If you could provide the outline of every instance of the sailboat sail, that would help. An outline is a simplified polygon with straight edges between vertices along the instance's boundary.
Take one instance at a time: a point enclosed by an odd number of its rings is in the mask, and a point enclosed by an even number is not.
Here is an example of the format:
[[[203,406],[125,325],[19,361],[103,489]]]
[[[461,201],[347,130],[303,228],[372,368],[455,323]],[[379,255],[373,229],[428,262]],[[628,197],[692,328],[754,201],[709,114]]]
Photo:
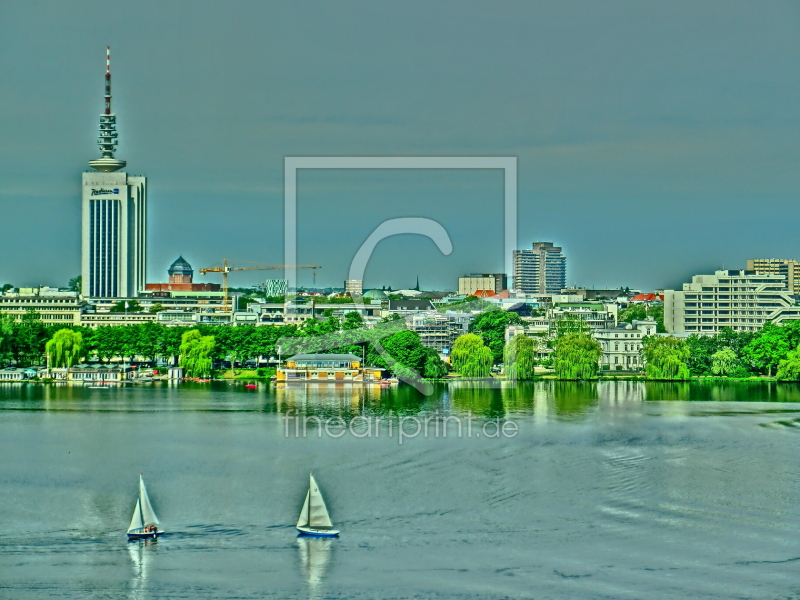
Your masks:
[[[143,528],[144,526],[142,515],[140,499],[137,499],[135,508],[129,528],[128,532],[129,532]]]
[[[143,526],[147,527],[159,524],[159,521],[150,503],[143,480],[140,475],[140,497]]]
[[[309,525],[308,519],[309,513],[309,502],[310,490],[307,494],[297,522],[297,527],[303,527]]]
[[[308,513],[308,526],[313,527],[332,527],[328,512],[321,494],[312,474],[310,477],[310,489],[307,497],[309,502]]]

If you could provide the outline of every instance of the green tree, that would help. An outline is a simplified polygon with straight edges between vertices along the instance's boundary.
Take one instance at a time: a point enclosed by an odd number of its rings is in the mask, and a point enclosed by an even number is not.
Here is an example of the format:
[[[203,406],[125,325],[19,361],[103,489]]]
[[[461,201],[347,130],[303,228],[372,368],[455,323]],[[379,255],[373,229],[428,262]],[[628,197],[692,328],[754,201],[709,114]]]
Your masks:
[[[658,380],[687,380],[691,378],[687,362],[689,358],[689,349],[685,341],[669,336],[648,336],[643,339],[643,348],[642,352],[645,365],[645,374],[649,379]]]
[[[129,313],[135,313],[144,311],[142,307],[137,300],[132,300],[128,301],[124,300],[120,300],[112,306],[109,310],[109,312],[120,313],[128,312]]]
[[[568,313],[564,313],[554,321],[553,327],[556,340],[564,336],[574,334],[580,334],[585,335],[589,334],[590,328],[585,320],[574,314]]]
[[[743,356],[762,372],[766,371],[768,376],[772,376],[773,369],[788,355],[789,350],[793,347],[785,334],[789,331],[772,323],[766,323],[759,333],[743,350]]]
[[[363,327],[364,321],[360,313],[355,311],[351,311],[353,312],[349,312],[345,315],[345,319],[342,325],[342,330],[354,330]]]
[[[46,352],[49,357],[50,368],[70,367],[79,362],[83,351],[83,341],[81,333],[70,329],[60,329],[54,335],[46,344]]]
[[[469,326],[469,332],[479,334],[485,343],[491,350],[493,363],[497,363],[502,362],[505,343],[505,331],[508,326],[522,324],[523,322],[519,314],[498,309],[484,311],[473,318]]]
[[[69,290],[80,293],[82,290],[82,275],[77,275],[79,276],[74,277],[69,280],[68,285]]]
[[[599,368],[599,361],[602,351],[599,343],[584,333],[567,333],[557,339],[554,350],[553,363],[555,374],[558,379],[575,380],[597,379]]]
[[[536,353],[538,346],[538,341],[526,335],[516,335],[506,344],[504,352],[504,371],[507,378],[513,380],[529,380],[534,379],[535,371],[535,363]]]
[[[184,370],[187,377],[210,377],[212,358],[212,354],[214,351],[215,340],[213,336],[203,336],[196,328],[183,333],[180,349],[180,355],[179,364]]]
[[[471,333],[459,336],[456,340],[451,351],[451,364],[454,370],[464,377],[479,378],[484,378],[489,376],[493,362],[493,354],[490,348],[485,345],[481,336]]]
[[[152,313],[158,313],[163,311],[167,309],[160,303],[155,303],[149,308],[149,312]]]
[[[730,348],[723,348],[712,355],[712,373],[721,376],[730,376],[736,372],[738,368],[738,358],[735,351]]]
[[[438,354],[433,350],[429,349],[428,355],[425,361],[423,375],[425,378],[434,379],[438,379],[446,376],[448,371],[446,363],[442,361]]]
[[[787,353],[787,358],[779,362],[776,378],[780,381],[800,381],[800,344],[796,349]]]
[[[18,323],[11,321],[9,325],[10,335],[8,339],[8,350],[13,357],[18,366],[26,366],[40,362],[45,352],[45,346],[50,337],[39,313],[32,309],[28,309]]]
[[[660,333],[666,332],[664,325],[664,316],[663,305],[649,305],[642,303],[638,304],[631,304],[620,312],[618,318],[618,322],[632,322],[635,320],[644,320],[651,316],[656,322],[657,326],[656,330]]]

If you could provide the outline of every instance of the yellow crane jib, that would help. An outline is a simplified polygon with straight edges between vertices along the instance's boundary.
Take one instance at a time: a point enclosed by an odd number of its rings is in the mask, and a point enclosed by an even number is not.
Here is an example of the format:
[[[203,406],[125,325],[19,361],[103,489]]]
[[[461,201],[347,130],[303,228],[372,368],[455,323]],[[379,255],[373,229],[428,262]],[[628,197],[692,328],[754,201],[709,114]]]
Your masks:
[[[318,269],[323,268],[319,265],[267,265],[245,266],[234,266],[228,264],[228,259],[222,259],[222,267],[218,266],[200,269],[200,273],[204,275],[211,273],[222,273],[223,277],[223,282],[222,286],[224,295],[223,308],[224,312],[230,310],[229,297],[228,274],[233,271],[273,270],[300,269]]]

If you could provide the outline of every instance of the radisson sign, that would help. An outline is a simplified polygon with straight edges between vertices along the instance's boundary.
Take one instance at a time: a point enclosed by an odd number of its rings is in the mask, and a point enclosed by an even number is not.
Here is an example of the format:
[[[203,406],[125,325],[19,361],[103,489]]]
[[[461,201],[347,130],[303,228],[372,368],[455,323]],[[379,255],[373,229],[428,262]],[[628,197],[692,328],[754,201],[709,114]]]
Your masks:
[[[119,188],[110,189],[104,188],[95,189],[97,188],[92,188],[91,192],[91,196],[106,195],[119,194]]]

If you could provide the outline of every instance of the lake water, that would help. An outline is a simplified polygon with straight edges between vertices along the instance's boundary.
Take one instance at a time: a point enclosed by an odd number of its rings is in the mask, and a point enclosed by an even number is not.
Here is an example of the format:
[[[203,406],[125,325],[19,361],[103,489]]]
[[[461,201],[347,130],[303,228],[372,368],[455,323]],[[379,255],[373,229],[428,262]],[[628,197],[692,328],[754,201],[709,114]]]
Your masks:
[[[786,384],[647,384],[636,382],[567,383],[541,382],[514,387],[441,386],[428,398],[405,386],[386,390],[349,387],[246,388],[232,384],[161,384],[105,390],[18,384],[0,384],[0,598],[436,598],[799,598],[800,592],[800,387]],[[314,472],[341,538],[332,540],[297,539],[294,527],[307,487],[309,470]],[[167,534],[156,542],[126,542],[125,531],[134,506],[139,472],[144,472],[151,499]],[[429,436],[411,435],[427,416]]]

